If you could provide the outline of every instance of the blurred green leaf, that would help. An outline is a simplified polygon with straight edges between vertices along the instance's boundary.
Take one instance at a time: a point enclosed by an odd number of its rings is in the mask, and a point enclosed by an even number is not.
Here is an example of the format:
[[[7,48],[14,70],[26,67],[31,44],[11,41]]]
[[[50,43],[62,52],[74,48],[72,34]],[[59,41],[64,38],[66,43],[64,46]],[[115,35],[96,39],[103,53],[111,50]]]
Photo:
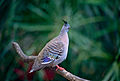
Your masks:
[[[36,24],[22,23],[15,23],[14,26],[15,27],[28,31],[52,31],[54,26],[55,25],[47,25],[49,26],[45,25]]]
[[[106,3],[107,0],[82,0],[78,2],[81,2],[79,3],[90,4],[102,4]]]

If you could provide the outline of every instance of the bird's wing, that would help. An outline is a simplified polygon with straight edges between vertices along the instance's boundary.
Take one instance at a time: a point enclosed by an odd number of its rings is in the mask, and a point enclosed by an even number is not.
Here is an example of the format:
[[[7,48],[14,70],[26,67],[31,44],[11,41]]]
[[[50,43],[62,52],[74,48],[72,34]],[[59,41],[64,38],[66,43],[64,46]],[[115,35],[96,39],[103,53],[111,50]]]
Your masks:
[[[52,62],[57,59],[59,59],[62,55],[64,51],[64,44],[61,42],[52,42],[54,43],[49,43],[43,51],[43,57],[41,59],[41,64],[48,64]]]
[[[43,69],[44,67],[49,66],[49,64],[53,63],[53,62],[61,57],[64,51],[64,44],[61,42],[49,42],[43,49],[43,50],[40,54],[40,56],[38,56],[33,65],[32,70],[36,71],[37,70]]]

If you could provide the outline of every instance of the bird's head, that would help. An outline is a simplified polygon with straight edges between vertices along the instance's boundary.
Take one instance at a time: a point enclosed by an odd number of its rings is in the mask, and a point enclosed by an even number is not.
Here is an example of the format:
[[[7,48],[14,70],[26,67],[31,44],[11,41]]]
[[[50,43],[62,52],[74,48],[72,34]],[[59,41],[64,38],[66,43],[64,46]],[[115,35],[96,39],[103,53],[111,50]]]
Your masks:
[[[68,22],[63,20],[64,24],[61,31],[66,32],[68,32],[70,28],[70,25],[67,23]]]

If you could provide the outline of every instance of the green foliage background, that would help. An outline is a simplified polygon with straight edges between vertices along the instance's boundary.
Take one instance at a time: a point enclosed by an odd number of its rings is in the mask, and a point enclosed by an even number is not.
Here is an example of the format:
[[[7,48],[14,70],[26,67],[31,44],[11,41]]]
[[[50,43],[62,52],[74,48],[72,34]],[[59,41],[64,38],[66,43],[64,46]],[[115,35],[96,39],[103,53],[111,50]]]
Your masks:
[[[27,70],[27,64],[25,64],[25,67],[21,67],[18,62],[19,62],[20,58],[12,47],[11,42],[13,41],[17,41],[27,55],[36,54],[40,53],[39,52],[49,40],[58,35],[63,24],[62,19],[66,20],[70,23],[71,27],[70,31],[69,32],[70,43],[68,55],[67,59],[59,66],[61,66],[72,73],[82,78],[84,78],[88,79],[92,81],[120,81],[120,1],[118,0],[0,0],[0,61],[1,59],[0,66],[0,80],[3,81],[13,81],[17,80],[19,76],[14,72],[14,68],[18,68],[26,72]],[[43,71],[38,71],[34,76],[33,81],[42,81],[43,79]],[[59,75],[56,75],[53,81],[63,81],[61,80],[68,81]],[[25,78],[24,81],[27,81],[27,78]]]

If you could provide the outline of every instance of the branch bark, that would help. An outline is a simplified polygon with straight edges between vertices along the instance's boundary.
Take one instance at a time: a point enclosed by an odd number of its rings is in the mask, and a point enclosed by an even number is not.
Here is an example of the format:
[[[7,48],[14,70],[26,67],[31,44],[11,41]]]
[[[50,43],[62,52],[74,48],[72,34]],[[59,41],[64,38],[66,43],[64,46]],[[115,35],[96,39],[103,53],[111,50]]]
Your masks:
[[[17,42],[12,42],[12,44],[18,54],[24,61],[28,63],[35,60],[37,56],[29,56],[25,55]],[[65,70],[62,70],[62,71],[58,69],[59,70],[55,70],[57,74],[58,73],[59,74],[70,81],[90,81],[85,79],[80,78],[77,76],[76,76]]]
[[[30,63],[28,62],[34,61],[37,56],[29,56],[25,55],[17,42],[12,42],[12,44],[16,51],[19,55],[24,61]]]

